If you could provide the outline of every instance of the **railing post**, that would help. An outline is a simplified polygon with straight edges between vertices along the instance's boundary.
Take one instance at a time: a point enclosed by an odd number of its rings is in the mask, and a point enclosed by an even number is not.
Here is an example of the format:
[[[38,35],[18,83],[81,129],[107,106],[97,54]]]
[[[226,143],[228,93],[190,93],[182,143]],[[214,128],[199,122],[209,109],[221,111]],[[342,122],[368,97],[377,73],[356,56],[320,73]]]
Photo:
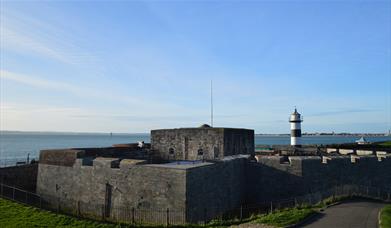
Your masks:
[[[243,217],[243,205],[241,205],[240,210],[240,221],[242,221]]]
[[[135,209],[133,206],[132,211],[132,224],[135,225]]]
[[[60,199],[58,196],[57,201],[57,213],[61,212],[60,211]]]
[[[42,209],[42,198],[43,197],[39,196],[39,201],[40,209]]]
[[[28,192],[26,190],[25,195],[25,203],[28,204]]]
[[[102,221],[105,221],[105,215],[106,217],[105,213],[106,215],[105,210],[105,205],[101,205],[102,219]]]
[[[207,210],[208,209],[204,208],[204,225],[206,225],[207,219]]]
[[[1,196],[3,196],[3,184],[0,184],[1,186]]]
[[[77,216],[80,218],[81,213],[80,208],[80,201],[77,201]]]
[[[166,225],[169,226],[169,208],[167,208],[166,213]]]
[[[271,201],[270,209],[270,213],[273,213],[273,202]]]
[[[15,188],[13,186],[12,190],[13,188],[13,200],[15,200]]]

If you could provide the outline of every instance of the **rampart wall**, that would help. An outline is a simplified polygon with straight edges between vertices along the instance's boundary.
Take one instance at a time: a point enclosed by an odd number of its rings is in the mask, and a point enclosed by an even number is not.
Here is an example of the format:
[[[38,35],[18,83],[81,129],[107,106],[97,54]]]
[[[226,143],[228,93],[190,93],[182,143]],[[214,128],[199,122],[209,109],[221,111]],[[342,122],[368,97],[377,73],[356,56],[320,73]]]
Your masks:
[[[73,166],[68,166],[40,164],[38,172],[37,193],[40,194],[51,203],[56,204],[57,199],[61,201],[62,206],[74,208],[77,201],[92,204],[91,213],[100,215],[102,208],[94,208],[94,205],[99,206],[106,205],[105,213],[110,214],[116,208],[160,209],[167,208],[171,208],[180,209],[185,207],[185,203],[186,171],[179,169],[163,168],[151,165],[138,165],[146,162],[142,160],[135,160],[125,159],[119,162],[119,160],[114,158],[99,158],[94,159],[89,165],[83,165],[83,159],[77,159]]]
[[[327,189],[337,185],[350,184],[381,188],[387,190],[391,190],[391,157],[389,156],[380,159],[375,156],[367,156],[363,157],[353,156],[334,156],[322,158],[318,156],[301,156],[285,158],[278,156],[266,156],[259,159],[258,163],[248,163],[246,174],[247,180],[247,194],[246,203],[259,203],[272,200],[277,200],[306,194]]]
[[[228,156],[218,160],[204,162],[198,161],[174,162],[166,164],[147,164],[146,160],[112,158],[108,157],[80,157],[79,151],[71,151],[70,155],[64,156],[64,163],[56,163],[47,156],[45,162],[40,163],[38,170],[37,192],[53,205],[60,204],[71,209],[77,208],[76,202],[82,202],[91,206],[89,213],[99,216],[104,212],[106,218],[116,217],[116,209],[134,208],[140,210],[164,210],[169,209],[172,214],[179,211],[180,221],[194,222],[207,220],[241,206],[257,205],[272,201],[277,201],[331,189],[335,186],[349,185],[359,185],[379,188],[391,192],[391,155],[384,155],[380,157],[372,156],[331,156],[327,157],[313,156],[263,156],[257,157],[258,161],[250,159],[251,155],[242,155]]]
[[[221,214],[228,210],[240,207],[245,197],[245,165],[247,162],[248,155],[234,158],[227,157],[220,161],[208,166],[205,166],[187,170],[186,181],[186,193],[188,217],[188,221],[202,221],[205,217],[205,213],[208,217],[205,219],[210,219],[217,215]]]

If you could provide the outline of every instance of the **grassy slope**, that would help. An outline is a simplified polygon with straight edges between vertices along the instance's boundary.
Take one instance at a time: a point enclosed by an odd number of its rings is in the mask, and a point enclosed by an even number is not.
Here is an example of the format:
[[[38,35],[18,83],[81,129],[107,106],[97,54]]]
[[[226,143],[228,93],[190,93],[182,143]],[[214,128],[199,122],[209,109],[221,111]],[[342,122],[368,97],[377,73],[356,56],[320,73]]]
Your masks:
[[[379,144],[383,146],[387,146],[391,147],[391,141],[386,141],[388,142],[386,142]]]
[[[279,227],[283,227],[289,225],[296,224],[311,215],[315,213],[316,213],[313,209],[307,208],[302,208],[300,209],[296,208],[292,208],[294,209],[283,210],[276,213],[273,213],[260,216],[254,222],[256,223],[267,224]]]
[[[91,221],[89,220],[79,219],[69,216],[61,215],[16,203],[11,201],[2,199],[0,197],[0,227],[77,227],[81,227],[86,228],[90,227],[107,228],[120,227],[113,224],[108,224]],[[294,208],[273,212],[275,213],[264,215],[258,215],[251,217],[253,218],[246,219],[241,222],[237,220],[223,221],[213,221],[205,226],[200,225],[178,226],[179,227],[214,227],[212,228],[221,227],[228,227],[235,224],[236,225],[244,222],[257,223],[261,223],[276,226],[284,226],[296,223],[315,212],[313,209],[307,208],[298,209]],[[132,227],[130,226],[121,226],[124,227]]]
[[[391,205],[389,205],[385,206],[382,210],[381,215],[381,228],[391,228]]]
[[[95,227],[104,228],[115,227],[114,225],[108,224],[104,224],[87,220],[81,220],[68,216],[62,215],[58,215],[54,213],[49,212],[40,210],[35,208],[26,206],[6,200],[0,198],[0,227],[87,227]]]

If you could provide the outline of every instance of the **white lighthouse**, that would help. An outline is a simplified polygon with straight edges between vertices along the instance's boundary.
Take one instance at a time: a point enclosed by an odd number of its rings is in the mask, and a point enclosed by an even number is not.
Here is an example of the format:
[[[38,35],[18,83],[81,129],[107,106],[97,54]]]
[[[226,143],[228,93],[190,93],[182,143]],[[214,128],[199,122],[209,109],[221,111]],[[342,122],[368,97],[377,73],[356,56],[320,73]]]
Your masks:
[[[295,110],[290,116],[289,123],[290,121],[291,135],[291,146],[301,147],[301,122],[303,121],[300,114],[298,113],[296,107]]]

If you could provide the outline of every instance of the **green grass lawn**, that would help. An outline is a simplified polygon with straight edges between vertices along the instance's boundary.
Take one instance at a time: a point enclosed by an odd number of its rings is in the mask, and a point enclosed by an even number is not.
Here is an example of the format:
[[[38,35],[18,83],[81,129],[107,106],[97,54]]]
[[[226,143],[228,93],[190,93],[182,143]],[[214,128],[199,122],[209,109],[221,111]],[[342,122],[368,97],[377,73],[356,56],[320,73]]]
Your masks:
[[[94,227],[103,228],[126,227],[134,227],[130,225],[118,226],[114,224],[100,223],[100,222],[83,219],[79,219],[70,216],[57,214],[52,212],[42,210],[0,198],[0,227],[4,228],[11,227],[81,227],[85,228]],[[280,227],[296,223],[316,212],[310,208],[294,208],[292,209],[287,209],[274,212],[274,213],[262,215],[255,215],[242,221],[237,220],[219,221],[213,221],[205,225],[194,225],[176,226],[179,227],[193,227],[197,228],[204,227],[211,227],[215,228],[220,227],[228,227],[232,225],[237,225],[241,223],[259,223],[271,225]],[[157,226],[148,226],[152,228]],[[138,226],[141,227],[148,227],[146,226]]]
[[[279,227],[282,227],[294,224],[296,224],[311,215],[317,212],[310,208],[292,208],[294,209],[289,209],[278,211],[274,213],[259,216],[259,217],[255,219],[252,223],[258,223],[271,225]]]
[[[390,147],[391,147],[391,141],[386,141],[388,142],[384,142],[378,145],[380,145]]]
[[[381,212],[381,228],[391,228],[391,205],[388,205],[384,207]]]
[[[115,225],[100,223],[92,221],[86,220],[81,220],[68,216],[64,215],[60,215],[50,212],[41,210],[6,200],[0,198],[0,227],[4,228],[9,227],[16,227],[20,228],[29,227],[83,227],[87,228],[90,227],[106,228],[112,227],[116,227]]]

